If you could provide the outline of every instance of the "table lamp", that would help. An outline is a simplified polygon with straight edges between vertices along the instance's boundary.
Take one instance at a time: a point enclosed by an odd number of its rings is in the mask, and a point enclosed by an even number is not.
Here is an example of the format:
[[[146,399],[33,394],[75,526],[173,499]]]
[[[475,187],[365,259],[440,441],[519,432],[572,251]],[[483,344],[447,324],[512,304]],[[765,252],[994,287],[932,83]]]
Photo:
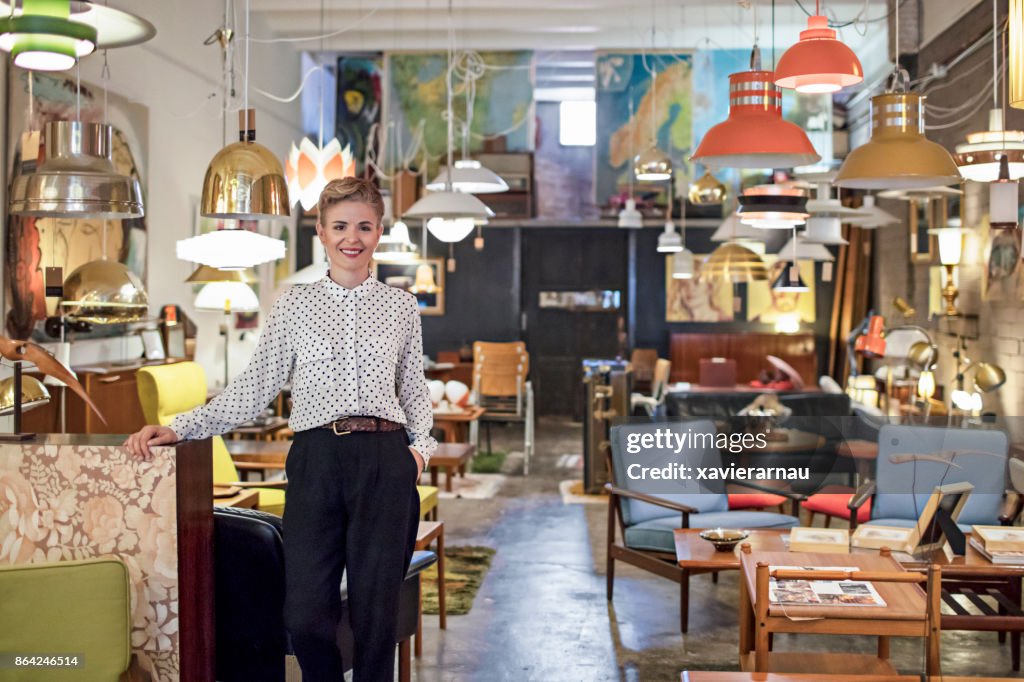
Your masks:
[[[202,264],[186,281],[204,284],[196,296],[195,305],[198,310],[215,311],[223,311],[223,321],[219,330],[224,337],[224,387],[229,382],[229,355],[231,320],[231,312],[251,312],[260,310],[259,299],[249,284],[258,281],[252,270],[220,270]]]

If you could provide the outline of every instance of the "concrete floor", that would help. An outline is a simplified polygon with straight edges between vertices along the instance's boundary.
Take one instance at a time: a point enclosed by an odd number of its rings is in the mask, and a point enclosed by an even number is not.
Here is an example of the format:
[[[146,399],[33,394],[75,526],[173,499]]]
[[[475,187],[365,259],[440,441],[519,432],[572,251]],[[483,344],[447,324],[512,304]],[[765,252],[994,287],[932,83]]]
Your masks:
[[[607,513],[604,505],[563,504],[558,492],[558,481],[581,477],[581,471],[557,467],[560,455],[582,453],[581,427],[568,421],[541,420],[538,425],[538,442],[529,477],[522,477],[518,459],[508,462],[509,479],[495,500],[441,500],[448,545],[481,544],[497,548],[495,560],[468,616],[449,616],[447,630],[441,631],[434,616],[424,616],[424,653],[413,665],[414,681],[527,681],[678,680],[683,669],[735,670],[737,651],[737,573],[723,574],[717,585],[706,575],[692,578],[690,632],[686,637],[678,632],[678,585],[617,562],[614,604],[605,601],[604,534]],[[995,634],[951,632],[942,636],[943,674],[1012,677],[1008,644],[999,646]],[[874,639],[853,637],[780,636],[775,639],[775,650],[874,651]],[[921,640],[893,640],[893,662],[901,672],[909,674],[924,670]],[[521,450],[521,431],[513,426],[494,429],[495,449]]]

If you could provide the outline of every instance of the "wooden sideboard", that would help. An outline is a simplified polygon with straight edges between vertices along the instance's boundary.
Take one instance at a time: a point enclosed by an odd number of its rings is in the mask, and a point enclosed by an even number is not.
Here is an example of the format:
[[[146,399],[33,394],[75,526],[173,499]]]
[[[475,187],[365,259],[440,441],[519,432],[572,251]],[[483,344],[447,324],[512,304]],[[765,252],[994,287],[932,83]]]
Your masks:
[[[814,334],[740,333],[672,333],[670,342],[671,382],[699,383],[699,365],[702,358],[722,357],[734,360],[737,368],[736,381],[740,384],[745,384],[757,378],[761,370],[772,370],[772,365],[766,360],[766,355],[773,355],[789,363],[800,375],[808,386],[817,385],[818,371]]]
[[[76,369],[79,379],[87,393],[97,405],[107,420],[107,425],[103,423],[74,392],[62,387],[47,386],[52,396],[50,403],[23,413],[23,430],[38,433],[60,433],[60,408],[61,392],[65,393],[66,407],[66,427],[63,432],[82,434],[132,434],[146,424],[137,392],[136,372],[142,367],[175,362],[171,360],[131,365],[96,364],[84,369]]]

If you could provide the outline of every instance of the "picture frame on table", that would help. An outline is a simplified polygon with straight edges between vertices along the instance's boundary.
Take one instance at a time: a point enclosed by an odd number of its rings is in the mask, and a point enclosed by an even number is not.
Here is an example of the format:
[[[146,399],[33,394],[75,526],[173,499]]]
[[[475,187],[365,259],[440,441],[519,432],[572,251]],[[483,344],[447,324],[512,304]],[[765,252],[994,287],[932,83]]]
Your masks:
[[[922,508],[916,524],[912,528],[864,525],[858,526],[851,539],[851,546],[878,549],[885,546],[895,551],[922,557],[941,549],[949,559],[955,553],[962,554],[963,534],[956,529],[956,523],[973,488],[969,482],[958,482],[935,487],[928,500]],[[951,536],[943,526],[945,517],[947,526],[951,520],[954,534],[959,533],[959,538]]]
[[[160,330],[156,329],[145,329],[140,332],[141,339],[144,347],[144,357],[148,360],[161,360],[166,359],[164,342]]]
[[[421,315],[426,316],[441,316],[445,314],[445,275],[444,258],[428,258],[397,262],[382,262],[374,261],[372,265],[374,277],[384,283],[414,294],[417,299]]]

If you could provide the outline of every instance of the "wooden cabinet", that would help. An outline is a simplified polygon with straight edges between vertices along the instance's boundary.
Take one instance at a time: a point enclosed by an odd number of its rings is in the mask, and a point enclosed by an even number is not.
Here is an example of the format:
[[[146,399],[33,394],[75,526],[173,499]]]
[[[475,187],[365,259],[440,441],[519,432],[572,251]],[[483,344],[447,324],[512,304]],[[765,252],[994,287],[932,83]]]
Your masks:
[[[23,430],[39,433],[60,433],[60,409],[61,393],[65,393],[66,407],[66,433],[105,434],[128,434],[137,431],[146,423],[138,397],[136,375],[140,367],[159,363],[147,363],[147,365],[122,366],[110,365],[96,365],[97,371],[76,370],[83,387],[105,416],[107,424],[103,423],[74,392],[64,387],[48,387],[51,394],[51,403],[23,413]]]

